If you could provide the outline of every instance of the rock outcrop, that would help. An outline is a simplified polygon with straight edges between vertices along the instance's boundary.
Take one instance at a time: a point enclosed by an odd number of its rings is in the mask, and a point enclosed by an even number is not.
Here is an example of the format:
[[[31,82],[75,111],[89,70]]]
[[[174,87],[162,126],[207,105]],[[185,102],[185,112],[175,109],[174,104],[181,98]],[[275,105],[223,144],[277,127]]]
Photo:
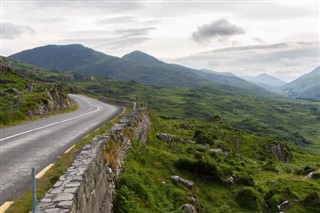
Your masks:
[[[183,184],[189,188],[190,189],[192,189],[193,185],[193,182],[189,180],[187,180],[178,176],[171,176],[171,179],[177,182],[179,182]]]
[[[68,95],[63,92],[61,87],[57,86],[53,86],[51,87],[46,89],[44,95],[36,101],[34,109],[28,112],[28,117],[31,117],[35,115],[42,116],[46,114],[51,113],[56,111],[65,110],[69,108],[72,108],[73,105],[71,100]]]

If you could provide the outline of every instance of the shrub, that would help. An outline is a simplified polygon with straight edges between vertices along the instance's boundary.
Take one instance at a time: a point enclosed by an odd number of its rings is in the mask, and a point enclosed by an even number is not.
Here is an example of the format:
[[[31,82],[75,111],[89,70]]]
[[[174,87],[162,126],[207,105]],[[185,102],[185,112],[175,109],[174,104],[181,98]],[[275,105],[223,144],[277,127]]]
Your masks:
[[[320,172],[317,172],[315,173],[312,174],[312,179],[320,179]]]
[[[243,208],[253,209],[257,210],[260,209],[262,203],[262,199],[260,197],[259,193],[252,188],[250,187],[245,187],[236,192],[235,197],[240,206],[245,207]]]
[[[237,183],[241,185],[249,186],[253,186],[255,185],[254,180],[252,177],[246,176],[238,176],[237,179]]]
[[[180,158],[180,159],[175,162],[175,165],[178,169],[187,171],[191,173],[196,176],[198,176],[206,180],[211,181],[220,181],[220,174],[216,165],[210,162],[207,162],[203,160],[192,161],[192,160]]]
[[[310,193],[306,196],[302,202],[303,205],[308,206],[319,207],[320,210],[320,197],[318,193],[316,192],[312,192]]]

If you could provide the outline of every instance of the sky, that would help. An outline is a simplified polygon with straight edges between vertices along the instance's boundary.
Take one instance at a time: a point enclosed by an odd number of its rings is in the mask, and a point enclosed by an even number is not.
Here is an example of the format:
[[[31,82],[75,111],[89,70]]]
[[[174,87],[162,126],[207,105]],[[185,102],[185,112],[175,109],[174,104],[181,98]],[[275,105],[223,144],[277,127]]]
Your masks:
[[[223,72],[231,72],[239,76],[255,76],[262,73],[268,73],[285,81],[289,82],[319,66],[319,1],[300,1],[265,1],[242,0],[208,1],[137,1],[92,1],[60,0],[52,1],[46,0],[30,1],[0,0],[1,10],[1,44],[0,55],[7,56],[27,49],[50,44],[81,44],[106,54],[120,57],[135,50],[140,50],[168,63],[175,63],[198,69],[207,69]]]

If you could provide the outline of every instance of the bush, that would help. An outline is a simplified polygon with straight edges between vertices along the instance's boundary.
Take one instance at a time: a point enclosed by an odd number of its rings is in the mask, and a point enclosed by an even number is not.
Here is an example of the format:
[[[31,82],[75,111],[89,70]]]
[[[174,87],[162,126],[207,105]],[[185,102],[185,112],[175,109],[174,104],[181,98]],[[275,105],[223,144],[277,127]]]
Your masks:
[[[313,206],[318,205],[320,209],[320,198],[318,193],[316,192],[312,192],[308,194],[304,199],[302,203],[304,204],[302,205],[309,206]]]
[[[220,174],[215,164],[211,163],[212,162],[207,162],[203,160],[192,161],[192,160],[180,158],[180,159],[175,162],[175,165],[178,169],[187,171],[191,173],[196,176],[198,176],[206,180],[211,181],[220,181]]]
[[[306,209],[310,212],[319,212],[320,206],[320,198],[318,193],[316,192],[312,192],[310,193],[306,196],[302,202],[302,205],[305,206]]]
[[[241,206],[245,208],[259,210],[262,205],[262,200],[260,197],[259,193],[252,188],[250,187],[245,187],[236,192],[235,197],[240,206]]]
[[[252,177],[246,176],[238,176],[237,179],[237,183],[241,185],[249,186],[253,186],[255,185],[254,180]]]
[[[315,173],[312,174],[312,179],[320,179],[320,172],[317,172]]]

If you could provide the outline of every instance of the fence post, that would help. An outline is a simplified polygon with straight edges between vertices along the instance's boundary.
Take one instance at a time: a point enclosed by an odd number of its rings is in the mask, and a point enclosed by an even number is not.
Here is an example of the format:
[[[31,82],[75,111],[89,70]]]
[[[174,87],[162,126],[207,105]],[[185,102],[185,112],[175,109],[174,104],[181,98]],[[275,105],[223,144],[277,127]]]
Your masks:
[[[33,166],[32,171],[32,213],[36,213],[36,182],[35,173],[35,169]]]

